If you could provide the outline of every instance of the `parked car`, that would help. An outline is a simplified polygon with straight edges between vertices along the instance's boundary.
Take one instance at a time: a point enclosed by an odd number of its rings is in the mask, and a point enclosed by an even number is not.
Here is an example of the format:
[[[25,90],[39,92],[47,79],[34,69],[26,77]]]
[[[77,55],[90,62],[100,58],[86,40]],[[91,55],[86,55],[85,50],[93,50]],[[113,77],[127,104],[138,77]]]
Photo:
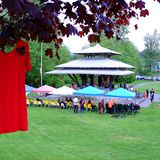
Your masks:
[[[159,81],[160,79],[160,77],[158,76],[154,76],[153,79],[155,81]]]
[[[145,78],[145,76],[136,75],[136,80],[144,80]]]
[[[153,77],[145,77],[144,80],[153,80]]]
[[[160,76],[156,76],[153,78],[157,81],[160,81]]]

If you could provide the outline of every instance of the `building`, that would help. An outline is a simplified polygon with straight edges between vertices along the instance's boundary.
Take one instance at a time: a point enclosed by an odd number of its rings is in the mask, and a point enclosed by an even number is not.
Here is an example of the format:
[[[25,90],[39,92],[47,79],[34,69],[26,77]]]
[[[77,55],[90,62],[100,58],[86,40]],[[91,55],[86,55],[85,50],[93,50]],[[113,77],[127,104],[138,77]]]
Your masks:
[[[135,73],[134,72],[129,70],[129,69],[133,69],[134,67],[130,65],[117,60],[111,58],[115,55],[120,55],[120,53],[110,50],[100,46],[99,44],[98,44],[94,46],[86,49],[84,49],[78,52],[74,53],[76,55],[80,55],[83,57],[82,58],[75,60],[62,64],[56,66],[56,70],[46,72],[46,74],[67,74],[78,86],[82,85],[87,86],[85,85],[90,85],[107,86],[114,81],[116,76],[125,76],[131,74]],[[77,76],[80,76],[82,82],[78,81],[78,80]]]

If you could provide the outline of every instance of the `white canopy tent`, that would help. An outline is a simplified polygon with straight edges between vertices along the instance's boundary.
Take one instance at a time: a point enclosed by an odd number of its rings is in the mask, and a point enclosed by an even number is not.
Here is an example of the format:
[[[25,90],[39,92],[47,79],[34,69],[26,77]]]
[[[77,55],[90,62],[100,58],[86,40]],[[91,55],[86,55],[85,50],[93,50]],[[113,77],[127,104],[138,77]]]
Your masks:
[[[69,96],[73,94],[73,92],[77,91],[71,88],[66,86],[63,86],[59,88],[58,89],[51,92],[48,94],[59,95],[63,95],[67,96],[68,95]]]

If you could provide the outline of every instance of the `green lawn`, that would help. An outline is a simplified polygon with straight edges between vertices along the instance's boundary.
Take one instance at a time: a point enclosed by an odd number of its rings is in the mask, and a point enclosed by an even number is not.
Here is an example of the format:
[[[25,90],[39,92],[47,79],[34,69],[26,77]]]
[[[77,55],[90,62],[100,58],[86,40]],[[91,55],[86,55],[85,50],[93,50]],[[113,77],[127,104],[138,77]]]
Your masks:
[[[45,108],[36,108],[32,107],[28,108],[29,120],[29,132],[20,132],[9,134],[0,135],[0,160],[159,160],[160,154],[160,108],[158,104],[154,104],[150,107],[142,110],[136,115],[128,115],[124,118],[114,118],[107,114],[103,115],[93,112],[88,112],[75,114],[72,110],[65,110]]]
[[[146,84],[141,86],[137,88],[136,87],[137,91],[144,93],[147,89],[151,90],[153,88],[155,91],[155,93],[160,94],[160,81],[150,81],[150,83],[146,83]]]
[[[136,85],[136,84],[149,83],[153,82],[154,81],[144,80],[136,80],[131,83],[128,83],[129,86]]]

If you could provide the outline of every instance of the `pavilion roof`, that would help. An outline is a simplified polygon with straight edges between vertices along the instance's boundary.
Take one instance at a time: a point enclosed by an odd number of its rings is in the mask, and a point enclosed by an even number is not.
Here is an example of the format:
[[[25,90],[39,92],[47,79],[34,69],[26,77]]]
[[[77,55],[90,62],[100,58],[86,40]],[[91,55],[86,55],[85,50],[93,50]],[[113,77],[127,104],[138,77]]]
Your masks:
[[[58,69],[51,71],[45,73],[47,74],[83,74],[98,75],[118,75],[116,76],[121,75],[126,75],[133,74],[134,72],[127,70],[123,70],[107,69]]]
[[[76,52],[74,52],[74,54],[78,54],[89,55],[87,54],[93,55],[97,55],[101,54],[108,55],[119,55],[121,54],[115,51],[113,51],[109,49],[103,47],[98,44],[95,45],[95,46],[84,49]]]
[[[62,64],[56,66],[56,68],[87,68],[85,69],[90,68],[104,68],[108,69],[110,68],[114,69],[112,68],[119,69],[130,69],[135,67],[133,66],[132,66],[123,62],[113,59],[107,58],[103,57],[105,58],[100,57],[102,58],[95,57],[97,58],[93,57],[95,58],[83,58],[76,60],[72,61]]]

